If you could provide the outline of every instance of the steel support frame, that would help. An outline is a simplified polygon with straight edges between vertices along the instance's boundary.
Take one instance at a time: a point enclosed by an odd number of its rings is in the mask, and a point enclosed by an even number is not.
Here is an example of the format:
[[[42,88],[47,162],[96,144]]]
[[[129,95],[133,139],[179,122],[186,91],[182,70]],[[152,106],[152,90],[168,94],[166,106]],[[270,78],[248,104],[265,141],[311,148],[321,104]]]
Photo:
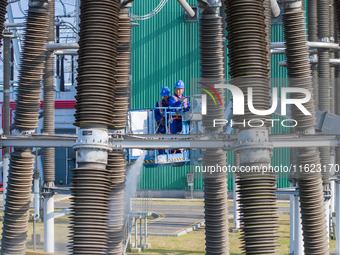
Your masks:
[[[145,138],[141,135],[137,138],[130,138],[134,136],[127,135],[120,138],[111,138],[111,149],[170,149],[175,148],[190,149],[221,148],[225,150],[233,150],[239,148],[241,144],[237,144],[237,136],[233,135],[227,135],[224,139],[222,138],[211,140],[207,137],[202,136],[189,139],[190,135],[183,139],[179,139],[180,136],[163,136],[153,135],[155,136],[145,136]],[[51,147],[60,148],[69,148],[73,147],[77,140],[77,136],[73,135],[32,135],[28,136],[22,135],[13,135],[5,137],[0,137],[0,143],[1,147],[34,147],[47,148]],[[317,147],[325,146],[334,147],[338,147],[340,144],[340,137],[332,135],[307,135],[303,136],[299,135],[269,135],[270,141],[273,148],[280,148]],[[247,143],[242,143],[243,148]]]

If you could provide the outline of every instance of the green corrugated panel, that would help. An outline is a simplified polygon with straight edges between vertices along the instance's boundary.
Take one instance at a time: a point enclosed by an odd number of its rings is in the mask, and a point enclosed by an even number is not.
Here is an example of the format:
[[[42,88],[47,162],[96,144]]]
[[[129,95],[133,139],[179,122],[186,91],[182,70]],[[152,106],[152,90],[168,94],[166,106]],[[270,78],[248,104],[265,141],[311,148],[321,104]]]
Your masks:
[[[175,1],[168,1],[160,13],[150,19],[143,21],[138,21],[139,26],[133,28],[132,37],[133,48],[132,53],[132,109],[138,108],[153,107],[160,98],[159,91],[164,86],[168,86],[174,92],[173,87],[175,82],[181,78],[188,86],[191,77],[199,77],[199,68],[198,23],[183,23],[184,12],[180,5]],[[186,175],[189,171],[189,166],[179,168],[167,167],[143,169],[142,177],[139,187],[142,189],[183,189],[186,185]],[[144,15],[149,13],[158,5],[159,1],[135,1],[133,5],[132,12],[136,15]],[[197,0],[189,0],[189,4],[195,5]],[[187,89],[184,94],[189,95],[191,90]]]
[[[159,93],[162,86],[168,86],[173,91],[174,82],[181,78],[186,84],[187,89],[184,94],[190,95],[189,84],[191,80],[199,77],[200,70],[199,59],[199,23],[184,23],[184,11],[176,1],[168,1],[160,13],[150,19],[143,21],[138,21],[139,26],[133,28],[132,37],[132,109],[151,107],[155,106],[156,101],[160,99]],[[186,179],[186,174],[194,169],[187,166],[185,167],[174,167],[144,168],[139,186],[140,189],[183,189],[187,188]],[[159,1],[135,1],[133,5],[132,12],[137,15],[144,15],[151,12],[158,4]],[[272,76],[276,78],[286,78],[286,69],[277,65],[279,61],[284,60],[284,56],[280,55],[272,55]],[[289,149],[275,149],[272,162],[275,165],[289,162]],[[282,25],[272,25],[272,41],[283,41],[283,34]],[[196,174],[194,188],[197,190],[203,190],[203,179],[201,174]],[[278,187],[287,187],[287,182],[284,174],[279,174]],[[228,185],[229,190],[233,188],[232,186],[233,179],[231,174],[228,174]],[[228,152],[228,164],[233,164],[233,152]],[[280,133],[286,131],[279,128],[275,128],[272,133]],[[197,0],[189,0],[188,3],[192,5],[197,5]],[[228,75],[228,68],[225,75]]]

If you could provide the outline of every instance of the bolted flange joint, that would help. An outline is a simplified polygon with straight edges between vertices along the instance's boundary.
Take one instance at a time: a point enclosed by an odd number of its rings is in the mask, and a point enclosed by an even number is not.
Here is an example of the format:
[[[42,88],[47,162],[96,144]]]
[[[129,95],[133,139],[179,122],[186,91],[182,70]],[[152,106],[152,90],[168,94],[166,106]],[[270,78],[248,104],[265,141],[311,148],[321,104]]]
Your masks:
[[[109,144],[109,135],[108,130],[104,129],[80,129],[79,131],[77,143],[73,145],[73,149],[77,151],[78,163],[100,163],[107,164],[107,152],[112,149]]]
[[[29,6],[30,7],[45,8],[47,9],[48,7],[48,0],[30,0],[28,4]]]
[[[241,164],[250,164],[257,163],[270,162],[271,154],[272,154],[273,146],[269,140],[268,129],[248,129],[246,130],[241,130],[238,135],[238,142],[235,151],[239,151],[240,161]]]
[[[286,9],[302,8],[302,1],[300,0],[282,0],[283,7],[284,9],[288,8]]]

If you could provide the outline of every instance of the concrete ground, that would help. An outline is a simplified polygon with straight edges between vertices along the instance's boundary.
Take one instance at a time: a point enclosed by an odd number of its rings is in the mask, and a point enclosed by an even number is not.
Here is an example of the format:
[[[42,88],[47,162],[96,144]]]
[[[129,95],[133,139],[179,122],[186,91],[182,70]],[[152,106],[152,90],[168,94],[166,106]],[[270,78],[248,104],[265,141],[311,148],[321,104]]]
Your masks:
[[[190,205],[190,201],[188,204],[181,204],[187,200],[183,200],[178,205],[178,199],[170,200],[172,199],[165,199],[167,204],[156,204],[161,203],[159,198],[152,206],[152,211],[160,217],[149,223],[148,230],[149,235],[160,236],[158,235],[175,236],[179,236],[191,231],[203,225],[204,225],[204,205]],[[280,206],[281,203],[278,203],[278,214],[289,214],[289,207],[285,206]],[[228,206],[229,218],[232,218],[233,210],[233,206]]]

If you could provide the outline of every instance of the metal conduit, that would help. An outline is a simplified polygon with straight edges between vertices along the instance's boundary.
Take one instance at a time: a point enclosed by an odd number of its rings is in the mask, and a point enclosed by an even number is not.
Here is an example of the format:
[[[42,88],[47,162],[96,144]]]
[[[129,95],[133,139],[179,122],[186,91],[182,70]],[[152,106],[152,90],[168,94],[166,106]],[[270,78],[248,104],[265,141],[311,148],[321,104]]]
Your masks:
[[[204,173],[204,191],[205,213],[205,226],[206,254],[229,254],[228,235],[228,216],[227,193],[227,178],[226,173],[216,173]],[[225,76],[223,27],[222,24],[223,20],[218,13],[219,9],[219,3],[211,1],[210,5],[216,5],[210,7],[202,8],[200,23],[200,34],[201,84],[203,89],[205,84],[212,86],[215,84],[223,84]],[[213,128],[213,119],[224,119],[225,91],[222,89],[215,89],[220,96],[222,104],[216,106],[211,98],[207,96],[207,115],[203,116],[203,125],[207,133],[211,135],[222,131],[222,128]],[[212,149],[206,149],[203,153],[203,164],[208,167],[218,165],[223,167],[226,163],[226,152],[222,150]]]
[[[268,54],[269,48],[266,39],[266,27],[265,16],[269,13],[264,11],[263,5],[269,5],[260,0],[255,1],[251,0],[227,0],[226,4],[229,56],[230,60],[229,62],[231,79],[231,83],[239,87],[243,92],[246,98],[248,86],[253,88],[254,108],[259,109],[270,109],[270,84],[268,76],[269,71],[268,58]],[[263,149],[252,148],[239,150],[240,166],[259,166],[260,174],[253,173],[246,176],[238,172],[237,179],[240,206],[241,226],[242,252],[246,254],[275,254],[277,245],[277,236],[276,232],[278,228],[277,217],[277,211],[275,191],[275,177],[273,173],[261,174],[262,169],[260,165],[269,167],[271,154],[269,144]],[[261,140],[254,140],[253,146],[257,143],[261,143],[268,139],[268,133],[267,128],[260,128],[254,129],[240,125],[239,126],[240,131],[238,136],[240,144],[255,138],[258,134],[265,139]],[[246,106],[245,115],[232,117],[239,122],[259,117],[251,113]],[[264,116],[263,118],[270,118],[270,116]]]
[[[45,1],[31,1],[29,5],[28,13],[26,22],[27,26],[25,32],[25,36],[19,80],[19,85],[16,106],[15,126],[18,131],[22,133],[34,131],[38,124],[39,111],[42,74],[43,74],[45,57],[45,44],[47,39],[48,23],[48,19],[47,6]],[[25,248],[27,235],[29,211],[34,160],[32,153],[32,149],[24,148],[16,148],[11,154],[9,175],[8,178],[8,187],[3,228],[1,254],[25,254]]]
[[[78,145],[74,146],[78,154],[78,168],[73,170],[73,181],[74,185],[71,190],[72,195],[71,202],[71,232],[69,249],[72,254],[107,254],[108,244],[108,218],[111,184],[111,175],[110,170],[106,169],[108,157],[108,127],[113,123],[113,106],[115,89],[114,82],[116,71],[117,49],[118,44],[119,0],[105,0],[100,2],[92,0],[81,0],[79,53],[78,82],[76,100],[76,121],[75,125],[80,127],[80,132],[78,136]]]
[[[55,135],[54,120],[54,58],[53,51],[47,51],[46,54],[45,70],[43,78],[44,80],[44,102],[43,106],[44,110],[44,123],[43,121],[44,129],[44,133],[51,135]],[[45,148],[44,151],[43,169],[44,181],[44,188],[49,188],[54,187],[55,175],[55,161],[54,148]],[[50,0],[49,3],[48,10],[49,14],[48,43],[54,43],[54,27],[55,5],[55,0]]]
[[[306,254],[328,254],[328,249],[326,225],[323,195],[321,173],[312,174],[298,171],[298,182],[299,186],[304,242],[304,250]],[[303,88],[312,91],[312,79],[310,69],[308,48],[307,50],[305,35],[305,21],[304,12],[302,11],[300,2],[289,3],[284,1],[285,8],[283,17],[286,46],[287,68],[290,87],[296,87]],[[293,118],[297,120],[299,124],[296,128],[297,133],[315,134],[314,125],[315,121],[314,116],[306,116],[298,110],[293,108],[292,110]],[[298,148],[296,161],[298,165],[313,164],[319,164],[319,154],[317,148],[312,147],[308,148]],[[309,112],[314,112],[314,102],[311,100],[304,105]],[[298,98],[298,95],[293,94],[290,98]]]

